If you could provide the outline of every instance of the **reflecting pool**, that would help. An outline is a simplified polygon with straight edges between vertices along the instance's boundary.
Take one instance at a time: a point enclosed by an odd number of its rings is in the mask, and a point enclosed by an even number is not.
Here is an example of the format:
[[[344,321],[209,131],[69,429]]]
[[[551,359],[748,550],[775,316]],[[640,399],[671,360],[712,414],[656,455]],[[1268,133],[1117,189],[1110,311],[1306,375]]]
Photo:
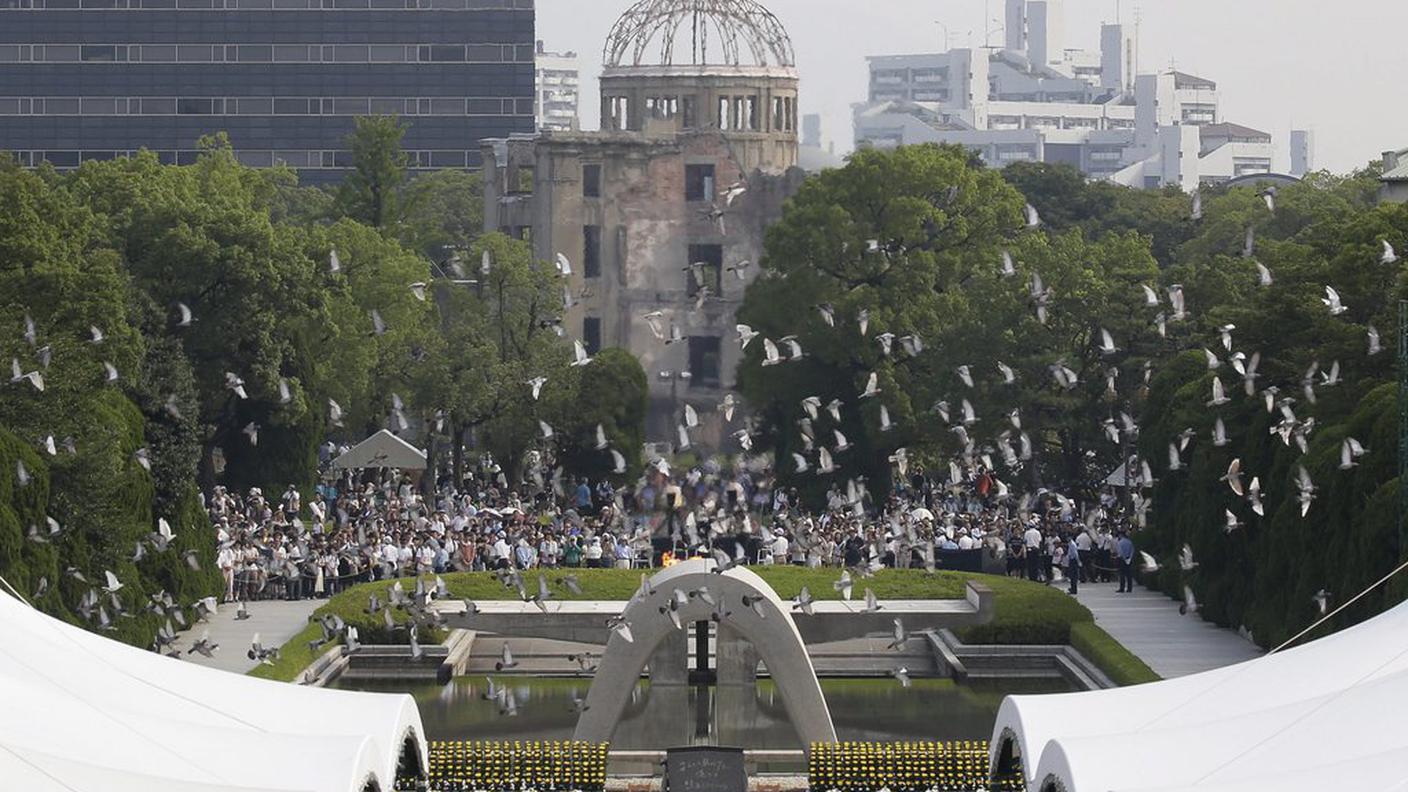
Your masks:
[[[909,689],[890,679],[824,679],[820,682],[840,740],[882,741],[988,739],[1001,699],[1008,694],[1065,692],[1071,689],[1064,681],[1049,679],[975,681],[959,685],[947,680],[915,680]],[[756,686],[689,687],[638,685],[612,741],[613,750],[651,750],[688,745],[712,744],[762,749],[800,749],[802,745],[772,682],[761,679]],[[486,679],[466,676],[444,686],[399,682],[348,681],[341,686],[365,691],[410,693],[417,700],[429,740],[570,740],[577,719],[572,700],[586,697],[591,680],[499,677],[494,682],[511,690],[517,701],[517,715],[504,717],[495,703],[485,700]]]

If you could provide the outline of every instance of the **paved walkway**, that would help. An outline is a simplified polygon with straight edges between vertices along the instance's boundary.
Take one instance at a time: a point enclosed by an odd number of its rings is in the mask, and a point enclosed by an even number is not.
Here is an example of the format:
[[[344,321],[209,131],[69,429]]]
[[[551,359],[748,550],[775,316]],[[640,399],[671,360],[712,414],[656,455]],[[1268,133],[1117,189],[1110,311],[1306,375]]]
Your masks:
[[[1138,586],[1133,593],[1117,594],[1116,584],[1082,584],[1077,599],[1094,613],[1096,623],[1164,678],[1193,674],[1253,659],[1262,655],[1260,648],[1228,629],[1221,628],[1194,615],[1180,615],[1178,603],[1165,595]]]
[[[204,623],[197,623],[189,630],[178,635],[176,646],[182,650],[184,661],[241,674],[249,672],[258,663],[247,658],[247,654],[255,634],[259,634],[261,642],[265,647],[280,647],[308,625],[308,618],[326,600],[306,600],[296,601],[269,600],[248,603],[249,619],[236,621],[237,606],[233,604],[221,604],[217,613]],[[211,641],[219,645],[212,658],[207,658],[197,653],[183,654],[193,642],[200,639],[207,630]]]

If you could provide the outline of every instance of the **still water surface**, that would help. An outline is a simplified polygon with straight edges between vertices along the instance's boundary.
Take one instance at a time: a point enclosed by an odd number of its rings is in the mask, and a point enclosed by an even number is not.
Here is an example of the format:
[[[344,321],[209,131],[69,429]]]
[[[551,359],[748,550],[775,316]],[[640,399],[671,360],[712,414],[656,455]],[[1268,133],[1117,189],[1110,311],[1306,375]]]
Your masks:
[[[823,679],[821,683],[840,740],[891,741],[918,740],[987,740],[1002,698],[1007,694],[1064,692],[1071,689],[1060,679],[978,681],[961,685],[945,680],[916,680],[908,690],[892,680]],[[756,687],[652,687],[644,681],[638,686],[612,741],[615,750],[649,750],[695,744],[738,746],[753,749],[797,749],[802,747],[774,685],[761,680]],[[485,678],[460,678],[445,686],[359,681],[344,685],[366,691],[410,693],[417,701],[430,740],[570,740],[577,718],[571,701],[587,696],[590,680],[496,677],[495,684],[508,686],[518,702],[517,716],[500,716],[498,706],[484,699]]]

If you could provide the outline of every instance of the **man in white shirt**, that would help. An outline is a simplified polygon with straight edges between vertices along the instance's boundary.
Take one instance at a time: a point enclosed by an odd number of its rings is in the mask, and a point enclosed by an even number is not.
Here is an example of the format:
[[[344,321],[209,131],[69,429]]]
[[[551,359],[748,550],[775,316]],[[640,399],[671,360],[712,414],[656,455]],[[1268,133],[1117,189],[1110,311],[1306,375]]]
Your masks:
[[[1087,582],[1095,576],[1096,570],[1090,568],[1092,561],[1096,559],[1096,555],[1092,551],[1096,543],[1092,538],[1088,530],[1082,530],[1075,538],[1079,563],[1080,582]]]
[[[229,602],[234,600],[234,574],[236,562],[236,557],[232,547],[225,545],[220,548],[217,557],[217,564],[225,584],[224,602]]]
[[[789,543],[785,534],[779,533],[772,542],[771,552],[773,556],[773,563],[776,565],[786,565],[788,562],[788,555]]]
[[[510,565],[511,549],[504,537],[503,532],[499,532],[495,541],[491,549],[491,558],[494,569],[507,569]]]
[[[1035,522],[1029,524],[1023,535],[1023,543],[1026,555],[1027,578],[1032,581],[1038,581],[1043,545],[1043,537],[1041,531],[1037,529]]]

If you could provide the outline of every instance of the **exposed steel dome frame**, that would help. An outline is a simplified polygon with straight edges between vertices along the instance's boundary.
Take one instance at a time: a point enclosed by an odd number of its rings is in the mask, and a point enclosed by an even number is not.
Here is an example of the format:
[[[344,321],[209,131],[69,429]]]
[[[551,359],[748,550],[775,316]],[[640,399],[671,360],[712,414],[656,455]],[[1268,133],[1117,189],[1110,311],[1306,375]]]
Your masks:
[[[640,0],[619,17],[608,38],[602,55],[606,67],[699,65],[795,67],[795,55],[790,38],[778,18],[755,0]],[[686,43],[690,49],[689,60],[676,60],[676,42]],[[657,63],[647,62],[647,54],[657,47],[660,55]]]

